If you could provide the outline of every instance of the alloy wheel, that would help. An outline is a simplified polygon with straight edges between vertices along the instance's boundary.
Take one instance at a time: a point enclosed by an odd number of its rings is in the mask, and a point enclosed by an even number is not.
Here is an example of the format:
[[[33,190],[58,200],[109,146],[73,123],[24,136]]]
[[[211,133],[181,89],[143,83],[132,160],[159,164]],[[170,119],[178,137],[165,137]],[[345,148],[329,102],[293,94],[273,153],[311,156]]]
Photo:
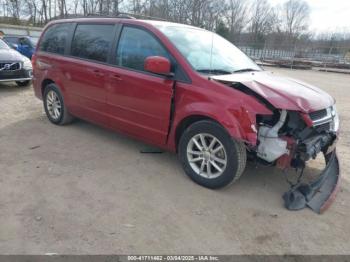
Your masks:
[[[51,90],[47,93],[46,100],[47,109],[49,113],[49,114],[52,119],[57,120],[61,117],[62,109],[61,101],[60,100],[56,92],[52,90]]]
[[[188,144],[187,149],[187,158],[192,169],[197,174],[208,179],[213,179],[218,177],[223,174],[226,168],[227,164],[227,156],[226,151],[222,143],[217,138],[210,134],[200,133],[191,138]]]

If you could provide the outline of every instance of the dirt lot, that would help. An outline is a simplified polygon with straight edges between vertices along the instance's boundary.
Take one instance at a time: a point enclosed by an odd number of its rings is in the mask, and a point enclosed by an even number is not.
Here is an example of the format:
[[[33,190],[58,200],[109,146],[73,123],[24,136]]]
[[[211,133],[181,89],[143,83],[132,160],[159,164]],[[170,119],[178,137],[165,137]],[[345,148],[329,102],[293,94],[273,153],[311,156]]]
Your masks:
[[[139,153],[147,145],[82,121],[61,128],[49,123],[44,114],[41,102],[34,97],[32,88],[0,85],[0,254],[43,254],[47,253],[70,254],[156,254],[207,254],[349,254],[350,214],[350,156],[349,152],[350,140],[350,88],[350,75],[306,71],[292,71],[271,68],[272,71],[304,80],[322,88],[335,96],[342,120],[342,137],[338,149],[342,164],[342,188],[335,202],[325,214],[318,215],[307,209],[297,212],[291,212],[284,209],[281,195],[287,188],[287,184],[281,172],[272,168],[255,168],[251,163],[242,178],[237,184],[219,191],[212,191],[196,185],[185,176],[175,154],[167,153],[154,155]],[[321,168],[316,162],[313,167]]]

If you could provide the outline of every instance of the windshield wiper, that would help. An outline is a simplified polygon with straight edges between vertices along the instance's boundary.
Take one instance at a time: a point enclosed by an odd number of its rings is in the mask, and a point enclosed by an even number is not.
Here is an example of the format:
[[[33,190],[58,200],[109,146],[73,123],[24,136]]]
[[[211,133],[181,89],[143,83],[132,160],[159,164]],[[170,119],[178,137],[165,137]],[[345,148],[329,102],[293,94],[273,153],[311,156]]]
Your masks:
[[[250,68],[244,68],[246,69],[241,69],[233,71],[233,73],[248,72],[259,71],[261,71],[256,69]]]
[[[208,74],[213,74],[217,75],[226,74],[232,74],[232,72],[226,70],[220,69],[197,69],[199,70],[195,70],[198,72]]]

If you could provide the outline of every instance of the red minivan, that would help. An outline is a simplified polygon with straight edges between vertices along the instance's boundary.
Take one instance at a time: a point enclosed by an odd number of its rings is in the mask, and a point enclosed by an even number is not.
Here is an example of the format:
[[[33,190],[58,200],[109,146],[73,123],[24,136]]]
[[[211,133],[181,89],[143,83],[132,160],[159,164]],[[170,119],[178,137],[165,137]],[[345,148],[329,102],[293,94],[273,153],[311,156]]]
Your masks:
[[[261,68],[231,43],[216,34],[196,27],[160,21],[110,18],[84,18],[54,21],[47,25],[39,41],[33,61],[35,95],[42,100],[48,119],[56,125],[68,124],[75,118],[80,118],[129,135],[161,148],[177,153],[187,175],[198,184],[210,188],[219,188],[234,182],[242,175],[248,158],[262,164],[275,165],[281,169],[296,168],[302,173],[306,162],[321,153],[325,154],[326,168],[314,183],[294,185],[284,196],[286,207],[290,209],[299,209],[308,206],[319,212],[327,206],[330,198],[334,198],[339,179],[339,166],[335,151],[339,122],[334,99],[326,93],[317,88],[297,80],[275,76]]]

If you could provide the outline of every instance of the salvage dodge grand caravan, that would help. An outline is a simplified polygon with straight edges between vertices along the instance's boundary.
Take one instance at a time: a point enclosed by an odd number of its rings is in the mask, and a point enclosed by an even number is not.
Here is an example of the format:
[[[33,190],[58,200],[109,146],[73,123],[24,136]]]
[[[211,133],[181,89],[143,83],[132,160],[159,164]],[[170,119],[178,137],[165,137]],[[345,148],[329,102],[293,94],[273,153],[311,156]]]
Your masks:
[[[68,124],[76,117],[119,131],[164,149],[177,152],[186,174],[198,184],[213,189],[225,186],[237,180],[245,169],[247,157],[263,164],[274,165],[282,169],[293,168],[299,170],[301,175],[307,161],[322,153],[325,157],[326,167],[316,180],[308,184],[299,182],[283,195],[286,207],[294,211],[307,206],[317,212],[322,212],[334,197],[339,183],[339,164],[335,151],[339,122],[334,99],[326,93],[317,88],[297,80],[279,77],[263,70],[232,44],[214,33],[199,28],[166,22],[111,18],[87,18],[62,20],[49,23],[44,30],[33,58],[35,95],[42,100],[48,119],[56,125]]]

